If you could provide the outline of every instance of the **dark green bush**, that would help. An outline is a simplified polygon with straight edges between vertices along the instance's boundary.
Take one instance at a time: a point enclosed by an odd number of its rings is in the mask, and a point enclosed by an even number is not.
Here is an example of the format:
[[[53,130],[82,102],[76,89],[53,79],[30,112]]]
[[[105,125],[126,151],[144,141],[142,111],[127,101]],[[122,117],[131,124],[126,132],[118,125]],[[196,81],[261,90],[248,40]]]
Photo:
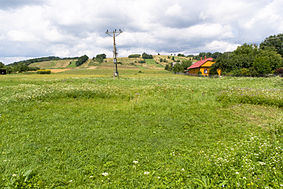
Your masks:
[[[142,58],[145,59],[153,59],[153,56],[144,52],[142,55]]]
[[[87,55],[86,55],[79,57],[79,58],[76,63],[76,66],[79,66],[86,62],[89,58]]]
[[[129,58],[140,58],[142,56],[139,54],[132,54],[127,57]]]

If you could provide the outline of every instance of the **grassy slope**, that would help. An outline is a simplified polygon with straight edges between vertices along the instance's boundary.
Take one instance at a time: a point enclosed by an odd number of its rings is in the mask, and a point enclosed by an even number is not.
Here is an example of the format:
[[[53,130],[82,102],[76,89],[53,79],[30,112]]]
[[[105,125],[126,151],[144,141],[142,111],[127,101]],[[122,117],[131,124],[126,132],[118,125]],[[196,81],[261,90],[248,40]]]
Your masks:
[[[112,69],[105,69],[101,67],[95,70],[77,69],[63,73],[43,76],[39,75],[18,75],[0,76],[0,86],[2,93],[0,97],[0,155],[0,188],[9,185],[15,187],[16,183],[29,182],[40,187],[87,188],[117,188],[168,187],[177,188],[189,186],[196,187],[218,187],[225,186],[247,188],[270,186],[277,189],[282,182],[282,152],[280,148],[282,143],[282,124],[283,110],[275,106],[253,105],[253,101],[243,104],[216,100],[225,91],[235,89],[245,89],[266,90],[264,97],[268,100],[276,98],[282,101],[282,90],[279,94],[275,93],[282,88],[282,78],[219,78],[215,79],[180,76],[163,71],[144,69],[142,74],[136,69],[120,69],[121,79],[112,79]],[[18,175],[31,169],[36,176],[32,178]],[[102,176],[106,171],[109,176]]]
[[[146,64],[141,64],[137,62],[144,59],[140,58],[132,58],[122,57],[118,58],[118,62],[122,62],[122,65],[118,65],[127,68],[135,68],[156,69],[161,69],[168,63],[170,63],[174,61],[166,55],[155,55],[154,58],[155,63],[153,60],[146,60]],[[29,66],[32,67],[38,67],[42,69],[50,69],[71,68],[75,68],[75,60],[56,60],[54,61],[48,61],[30,64]],[[109,68],[113,69],[113,58],[106,58],[103,63],[99,63],[94,61],[90,59],[87,62],[80,66],[80,68],[87,68],[93,66],[99,66],[103,68],[101,69]],[[175,55],[175,61],[180,60],[180,61],[184,60],[188,60],[190,58],[184,57],[176,57]],[[165,59],[168,61],[166,62],[160,62],[160,58]]]
[[[71,62],[75,61],[73,60],[55,60],[53,61],[47,61],[35,63],[30,64],[29,67],[39,67],[41,69],[50,69],[55,68],[53,69],[60,68],[67,68]]]

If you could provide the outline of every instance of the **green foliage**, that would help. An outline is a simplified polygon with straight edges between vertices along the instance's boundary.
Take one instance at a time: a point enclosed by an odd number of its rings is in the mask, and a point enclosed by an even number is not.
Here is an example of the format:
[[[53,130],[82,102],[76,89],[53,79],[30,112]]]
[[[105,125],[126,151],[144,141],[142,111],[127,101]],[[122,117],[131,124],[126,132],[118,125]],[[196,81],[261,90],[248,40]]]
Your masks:
[[[86,62],[89,58],[87,55],[82,55],[84,56],[79,57],[76,63],[76,66],[79,66]]]
[[[276,35],[270,36],[263,41],[260,45],[260,48],[264,50],[274,50],[283,57],[283,34],[280,34]]]
[[[272,70],[274,70],[280,67],[281,65],[281,59],[280,55],[273,51],[265,50],[260,50],[258,54],[256,56],[253,65],[253,67],[259,75],[263,75],[270,74]]]
[[[181,64],[184,70],[188,70],[186,69],[192,65],[192,61],[190,60],[182,60],[182,64]]]
[[[175,73],[180,72],[184,72],[184,67],[179,63],[175,63],[172,69],[173,72]]]
[[[144,52],[142,55],[142,58],[145,59],[153,59],[153,56]]]
[[[184,54],[180,54],[180,52],[177,56],[181,57],[185,57],[185,55]]]
[[[0,68],[4,68],[5,65],[1,62],[0,63]]]
[[[139,54],[132,54],[127,57],[129,58],[140,58],[142,56]]]
[[[213,71],[217,70],[218,68],[221,69],[223,74],[228,73],[235,76],[261,76],[272,73],[275,69],[279,68],[282,64],[282,60],[280,56],[276,52],[269,49],[259,50],[256,45],[251,45],[246,44],[239,46],[234,52],[228,52],[224,53],[217,58],[216,62],[213,66]]]
[[[51,70],[37,70],[37,74],[51,74]]]
[[[100,63],[102,63],[105,58],[106,60],[106,55],[104,54],[99,54],[97,55],[96,56],[96,61]]]
[[[180,64],[180,62],[175,63],[173,67],[173,65],[174,64],[170,63],[165,66],[165,70],[169,71],[173,71],[174,73],[181,72],[185,72],[183,71],[187,70],[188,67],[192,65],[192,61],[190,60],[183,60]]]

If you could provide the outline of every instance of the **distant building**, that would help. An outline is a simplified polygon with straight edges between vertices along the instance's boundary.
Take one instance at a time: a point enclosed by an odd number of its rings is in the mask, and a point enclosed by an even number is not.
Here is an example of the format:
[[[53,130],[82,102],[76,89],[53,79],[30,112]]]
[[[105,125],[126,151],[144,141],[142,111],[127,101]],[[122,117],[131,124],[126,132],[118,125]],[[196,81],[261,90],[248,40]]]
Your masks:
[[[193,64],[188,68],[187,69],[187,73],[190,75],[198,75],[200,74],[204,76],[209,76],[209,74],[211,67],[215,62],[214,63],[213,58],[206,58],[206,56],[203,60],[201,57],[201,60],[197,62],[196,62]],[[221,74],[221,70],[219,69],[218,68],[217,72],[220,77]]]
[[[2,68],[0,68],[0,75],[6,75],[7,73],[6,69]]]

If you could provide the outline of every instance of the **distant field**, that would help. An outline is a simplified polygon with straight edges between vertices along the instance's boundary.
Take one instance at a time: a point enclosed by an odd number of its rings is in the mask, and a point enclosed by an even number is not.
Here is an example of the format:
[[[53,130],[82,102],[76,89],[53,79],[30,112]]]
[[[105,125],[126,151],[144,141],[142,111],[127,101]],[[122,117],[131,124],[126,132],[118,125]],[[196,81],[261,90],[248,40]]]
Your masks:
[[[82,68],[49,75],[23,74],[0,76],[0,188],[150,188],[281,188],[283,183],[282,166],[282,155],[283,79],[278,77],[270,78],[204,78],[175,75],[158,68],[150,69],[141,65],[119,65],[120,79],[113,79],[113,63],[107,61],[94,69]]]
[[[44,69],[59,68],[63,68],[72,67],[74,66],[69,66],[71,62],[71,65],[74,65],[74,60],[56,60],[54,61],[49,61],[34,63],[30,64],[29,67],[39,67],[40,69]]]

